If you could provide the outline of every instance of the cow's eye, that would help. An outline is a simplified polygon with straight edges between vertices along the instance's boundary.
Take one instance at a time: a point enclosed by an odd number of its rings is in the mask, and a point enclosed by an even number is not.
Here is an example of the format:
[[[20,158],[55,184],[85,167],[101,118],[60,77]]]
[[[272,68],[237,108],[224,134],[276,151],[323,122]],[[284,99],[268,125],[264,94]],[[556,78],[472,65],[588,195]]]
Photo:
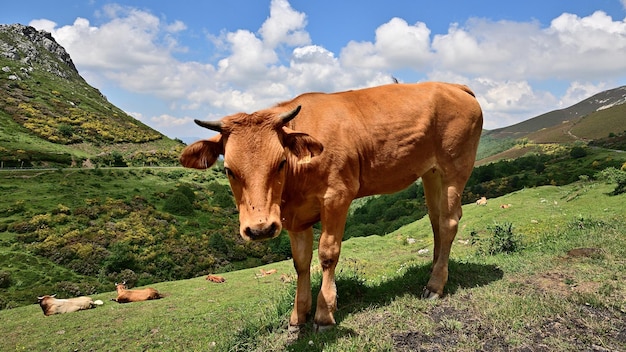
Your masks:
[[[234,174],[231,169],[227,168],[226,166],[224,169],[225,171],[225,175],[226,173],[227,177],[232,178],[236,178]]]
[[[282,171],[286,164],[286,160],[282,160],[279,165],[278,168],[279,173],[281,171]]]

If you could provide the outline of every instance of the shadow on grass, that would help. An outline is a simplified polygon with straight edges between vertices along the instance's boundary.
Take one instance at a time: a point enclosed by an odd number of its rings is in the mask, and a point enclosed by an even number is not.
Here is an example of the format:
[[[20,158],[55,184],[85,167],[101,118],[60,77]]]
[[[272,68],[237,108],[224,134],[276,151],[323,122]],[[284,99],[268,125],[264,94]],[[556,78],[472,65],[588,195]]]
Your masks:
[[[303,327],[297,340],[290,344],[290,350],[299,351],[315,350],[308,344],[310,340],[322,339],[327,342],[346,336],[356,336],[356,332],[341,326],[342,320],[353,314],[367,309],[373,306],[382,306],[392,303],[396,298],[407,294],[412,295],[419,299],[430,276],[430,264],[418,265],[407,268],[404,273],[373,287],[366,285],[358,271],[338,275],[336,281],[338,296],[338,310],[335,314],[337,326],[317,337],[313,331],[311,320]],[[445,295],[453,295],[460,289],[484,286],[503,278],[503,271],[495,265],[464,262],[450,260],[449,267],[450,276],[444,292]],[[316,301],[316,296],[320,288],[320,277],[312,278],[313,283],[314,305]]]

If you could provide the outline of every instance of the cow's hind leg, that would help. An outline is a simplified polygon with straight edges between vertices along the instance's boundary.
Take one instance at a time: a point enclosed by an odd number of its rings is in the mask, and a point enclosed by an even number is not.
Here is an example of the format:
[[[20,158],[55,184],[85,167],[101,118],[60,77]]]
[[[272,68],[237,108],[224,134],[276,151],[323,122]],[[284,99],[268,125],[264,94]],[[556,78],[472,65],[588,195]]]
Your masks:
[[[423,295],[424,298],[438,298],[443,296],[444,287],[448,279],[448,264],[451,247],[458,229],[458,224],[462,216],[461,199],[464,183],[460,184],[454,182],[446,181],[443,175],[438,171],[431,171],[423,176],[424,188],[429,214],[434,236],[433,264],[430,278],[424,290]]]
[[[312,227],[302,232],[289,232],[292,253],[294,266],[297,273],[297,286],[293,310],[289,322],[290,330],[294,331],[298,331],[300,326],[306,323],[307,316],[311,309],[312,303],[312,297],[310,275],[310,268],[312,257],[313,234]]]
[[[349,198],[340,198],[335,201],[329,200],[326,202],[322,212],[322,232],[319,242],[319,259],[322,270],[322,282],[320,291],[318,296],[314,322],[316,331],[320,331],[335,325],[334,313],[337,308],[337,296],[335,280],[335,269],[338,263],[341,247],[344,228],[350,202],[343,200]]]

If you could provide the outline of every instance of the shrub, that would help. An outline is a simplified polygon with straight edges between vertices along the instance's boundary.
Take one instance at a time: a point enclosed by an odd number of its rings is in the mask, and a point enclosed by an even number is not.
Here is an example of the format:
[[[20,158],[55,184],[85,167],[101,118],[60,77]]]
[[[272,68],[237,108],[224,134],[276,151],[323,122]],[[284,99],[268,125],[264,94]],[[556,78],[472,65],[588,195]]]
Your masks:
[[[213,233],[209,239],[209,247],[218,253],[225,254],[229,253],[229,248],[228,244],[224,238],[220,233]]]
[[[67,124],[61,124],[59,127],[59,132],[62,136],[67,138],[72,137],[73,133],[74,135],[74,130],[72,126]]]
[[[185,216],[192,215],[194,212],[192,203],[189,200],[189,198],[179,191],[176,191],[165,200],[165,204],[163,210],[172,214],[176,215]]]
[[[291,251],[291,247],[289,235],[283,232],[277,237],[269,241],[268,245],[272,253],[285,257],[289,257],[292,255]]]
[[[0,271],[0,288],[8,288],[11,284],[11,272],[7,271]]]
[[[491,233],[491,236],[486,238],[481,238],[477,237],[475,232],[472,232],[471,237],[471,244],[479,244],[478,254],[484,254],[493,255],[501,253],[511,253],[516,252],[522,249],[521,240],[520,236],[513,233],[513,225],[509,223],[500,224],[496,223],[494,225],[487,228]]]
[[[124,269],[119,273],[118,278],[115,282],[126,282],[128,288],[129,287],[135,287],[139,279],[138,275],[132,270],[128,269]]]
[[[573,158],[581,158],[586,156],[587,154],[587,152],[585,148],[584,147],[576,146],[570,150],[570,156]]]
[[[177,189],[178,192],[180,192],[188,198],[191,203],[192,203],[195,201],[195,197],[196,197],[194,192],[190,186],[186,184],[181,184]]]
[[[599,179],[604,180],[608,182],[615,183],[617,184],[615,189],[609,194],[614,195],[618,195],[626,192],[626,171],[618,169],[613,167],[609,167],[599,172],[596,176]]]
[[[229,187],[220,184],[216,182],[212,182],[207,185],[207,190],[213,193],[212,198],[212,204],[221,208],[226,209],[236,207]]]

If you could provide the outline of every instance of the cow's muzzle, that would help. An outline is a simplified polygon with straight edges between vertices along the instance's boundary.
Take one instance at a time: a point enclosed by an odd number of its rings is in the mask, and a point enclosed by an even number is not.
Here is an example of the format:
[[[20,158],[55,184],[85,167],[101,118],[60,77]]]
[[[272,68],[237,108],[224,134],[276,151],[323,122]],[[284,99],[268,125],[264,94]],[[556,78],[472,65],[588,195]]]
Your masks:
[[[261,240],[270,239],[276,237],[279,233],[281,229],[280,223],[273,222],[268,226],[246,227],[243,231],[242,236],[245,239],[253,241],[257,241]]]

